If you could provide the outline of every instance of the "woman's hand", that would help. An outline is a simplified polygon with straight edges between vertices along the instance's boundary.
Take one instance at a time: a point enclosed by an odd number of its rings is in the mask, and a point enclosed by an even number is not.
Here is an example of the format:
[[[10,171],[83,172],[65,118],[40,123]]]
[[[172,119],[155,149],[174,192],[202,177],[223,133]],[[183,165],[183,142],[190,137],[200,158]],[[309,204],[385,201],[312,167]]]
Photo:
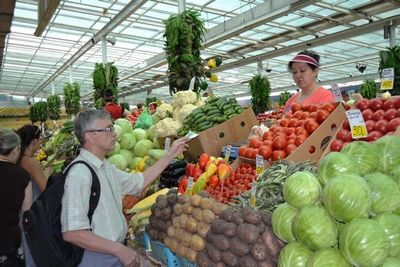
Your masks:
[[[186,136],[183,137],[174,141],[171,146],[167,153],[170,158],[174,158],[176,157],[187,150],[189,146],[188,143],[191,140]]]

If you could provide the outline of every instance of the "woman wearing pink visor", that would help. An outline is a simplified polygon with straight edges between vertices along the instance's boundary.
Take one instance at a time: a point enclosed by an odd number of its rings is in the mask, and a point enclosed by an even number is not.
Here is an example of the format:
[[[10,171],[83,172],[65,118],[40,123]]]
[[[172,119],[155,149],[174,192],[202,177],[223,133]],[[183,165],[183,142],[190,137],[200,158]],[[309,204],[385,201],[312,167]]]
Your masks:
[[[297,54],[288,64],[288,68],[291,73],[296,84],[301,90],[290,98],[287,102],[285,106],[285,112],[289,112],[293,103],[304,104],[318,104],[331,102],[335,102],[334,96],[332,92],[322,87],[317,84],[317,79],[319,68],[319,62],[320,56],[317,54],[306,50]]]

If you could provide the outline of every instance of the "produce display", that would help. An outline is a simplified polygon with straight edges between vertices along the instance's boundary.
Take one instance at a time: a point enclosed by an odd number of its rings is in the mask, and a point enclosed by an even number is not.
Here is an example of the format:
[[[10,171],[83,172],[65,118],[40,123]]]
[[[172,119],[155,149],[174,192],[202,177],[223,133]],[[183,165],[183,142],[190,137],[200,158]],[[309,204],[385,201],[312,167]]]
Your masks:
[[[274,123],[282,118],[284,114],[284,107],[281,107],[275,110],[269,111],[262,113],[257,114],[257,118],[260,123],[268,124],[269,123]]]
[[[336,105],[332,103],[328,103],[320,105],[314,104],[301,105],[296,103],[294,103],[291,108],[291,113],[287,113],[279,122],[279,124],[274,124],[263,134],[262,138],[256,137],[251,138],[248,145],[244,145],[240,147],[238,153],[240,157],[255,159],[257,154],[262,156],[266,160],[277,161],[285,158],[291,154],[298,147],[316,130],[335,109]]]
[[[362,141],[374,142],[379,138],[386,135],[392,135],[400,125],[400,97],[393,97],[386,100],[377,98],[371,100],[363,99],[355,103],[355,107],[361,111],[367,129],[368,135],[366,138],[361,138]],[[356,140],[352,138],[348,119],[345,119],[341,128],[336,135],[336,139],[330,145],[330,151],[339,151],[349,143]]]
[[[331,152],[320,161],[316,175],[306,171],[297,172],[288,177],[283,186],[283,195],[285,202],[279,205],[272,214],[272,222],[274,233],[283,241],[288,243],[282,250],[279,256],[278,266],[396,266],[398,265],[385,265],[399,260],[400,254],[399,246],[400,242],[400,190],[399,186],[400,160],[400,138],[396,136],[385,136],[373,143],[361,142],[355,142],[348,145],[340,152]]]
[[[235,98],[230,99],[223,97],[216,97],[212,98],[209,98],[204,105],[195,109],[183,120],[181,128],[178,131],[178,136],[182,136],[186,135],[188,131],[199,132],[206,130],[231,118],[244,111],[244,110],[237,102]]]
[[[205,249],[197,254],[197,262],[199,267],[214,266],[262,266],[271,267],[276,265],[279,253],[283,244],[273,233],[271,229],[271,219],[269,215],[262,211],[256,211],[249,207],[246,207],[238,211],[231,208],[223,210],[218,218],[213,221],[209,230],[206,235],[206,240]]]

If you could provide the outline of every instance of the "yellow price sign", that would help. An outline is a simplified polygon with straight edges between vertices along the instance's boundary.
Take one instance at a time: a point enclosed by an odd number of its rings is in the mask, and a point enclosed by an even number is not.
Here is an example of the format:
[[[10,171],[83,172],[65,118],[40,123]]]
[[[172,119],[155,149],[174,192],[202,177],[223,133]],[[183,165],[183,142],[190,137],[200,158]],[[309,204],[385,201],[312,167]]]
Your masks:
[[[262,156],[257,154],[256,157],[256,172],[257,176],[263,173],[264,171],[264,160]]]
[[[264,167],[258,166],[260,167],[256,167],[256,174],[259,175],[264,172]]]
[[[353,138],[363,138],[368,136],[368,134],[367,129],[365,125],[354,125],[356,126],[352,126],[351,133]]]
[[[381,84],[381,88],[379,89],[384,90],[389,90],[393,89],[393,84],[394,84],[393,80],[382,80]]]
[[[256,201],[256,192],[257,194],[256,183],[254,182],[253,181],[251,189],[250,204],[253,207],[255,207]]]

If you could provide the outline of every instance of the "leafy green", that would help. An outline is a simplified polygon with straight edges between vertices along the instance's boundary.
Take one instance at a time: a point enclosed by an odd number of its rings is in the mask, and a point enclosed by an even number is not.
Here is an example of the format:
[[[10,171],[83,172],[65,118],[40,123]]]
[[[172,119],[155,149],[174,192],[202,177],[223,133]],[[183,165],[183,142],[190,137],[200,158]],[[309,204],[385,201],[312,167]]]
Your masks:
[[[379,223],[371,219],[353,219],[350,223],[346,224],[339,236],[339,247],[342,254],[348,262],[356,266],[378,266],[384,262],[389,252],[390,244],[383,228]]]
[[[378,167],[378,171],[382,172],[386,174],[390,174],[396,167],[400,165],[400,137],[392,135],[388,135],[378,139],[375,143],[378,149],[378,153],[380,161]]]
[[[379,65],[379,73],[382,74],[383,69],[388,68],[394,68],[394,81],[393,90],[390,91],[391,95],[399,95],[400,93],[400,45],[396,45],[392,47],[388,47],[384,50],[379,51],[380,60]]]
[[[312,254],[313,253],[309,250],[305,248],[298,242],[294,241],[286,245],[281,251],[279,255],[278,262],[278,267],[305,267],[309,258]]]
[[[317,177],[319,181],[322,185],[326,185],[329,180],[333,177],[343,174],[347,173],[356,174],[360,171],[357,167],[353,162],[352,158],[346,154],[338,152],[331,152],[321,160],[317,169]]]
[[[344,153],[350,156],[352,163],[356,165],[356,167],[359,171],[359,174],[362,175],[375,171],[377,168],[379,163],[379,159],[377,147],[373,144],[368,142],[362,141],[358,141],[356,142],[352,142],[345,146],[341,151],[341,153]]]
[[[66,111],[66,113],[70,115],[74,115],[78,113],[80,110],[80,87],[78,83],[74,82],[75,83],[66,83],[63,90],[64,92],[64,103]]]
[[[276,208],[272,215],[272,225],[275,235],[285,242],[288,243],[295,240],[291,230],[293,218],[294,218],[298,210],[295,208],[286,203],[282,203]]]
[[[323,205],[332,217],[341,222],[348,222],[355,218],[368,216],[368,212],[371,206],[371,191],[366,181],[361,176],[349,174],[343,174],[329,180],[328,184],[324,187],[322,195]]]
[[[306,248],[312,250],[316,250],[335,246],[337,243],[338,231],[334,220],[322,206],[311,206],[303,208],[299,211],[293,219],[292,226],[292,231],[295,238]]]
[[[307,267],[322,267],[326,266],[345,267],[351,267],[351,266],[345,259],[338,249],[334,248],[327,248],[316,251],[312,254],[307,263]]]
[[[387,213],[377,215],[374,219],[382,226],[389,241],[390,245],[389,255],[395,257],[399,258],[400,256],[400,216],[395,214]]]
[[[249,81],[249,86],[252,97],[251,102],[252,100],[252,107],[255,114],[257,114],[265,112],[265,111],[270,109],[271,104],[270,97],[271,88],[269,80],[267,78],[260,75],[256,75]]]
[[[386,258],[386,259],[382,265],[382,267],[396,267],[400,266],[400,259],[391,257],[390,257]]]
[[[48,110],[49,118],[53,120],[58,120],[60,117],[61,110],[60,112],[61,102],[60,97],[56,95],[52,95],[47,98]]]
[[[365,79],[363,82],[364,83],[360,85],[360,93],[363,98],[370,99],[376,98],[376,96],[379,91],[379,89],[376,84],[374,80]]]

